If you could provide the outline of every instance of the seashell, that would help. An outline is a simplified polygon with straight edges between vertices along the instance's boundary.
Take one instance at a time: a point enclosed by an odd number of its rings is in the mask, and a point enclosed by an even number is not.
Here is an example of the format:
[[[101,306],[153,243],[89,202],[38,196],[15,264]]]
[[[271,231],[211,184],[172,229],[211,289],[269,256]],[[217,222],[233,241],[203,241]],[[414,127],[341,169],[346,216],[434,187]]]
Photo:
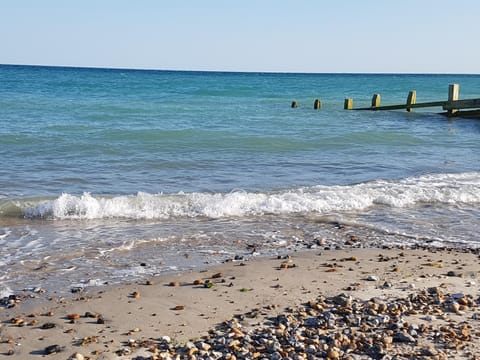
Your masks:
[[[185,309],[185,306],[183,305],[178,305],[170,309],[176,311],[180,311]]]

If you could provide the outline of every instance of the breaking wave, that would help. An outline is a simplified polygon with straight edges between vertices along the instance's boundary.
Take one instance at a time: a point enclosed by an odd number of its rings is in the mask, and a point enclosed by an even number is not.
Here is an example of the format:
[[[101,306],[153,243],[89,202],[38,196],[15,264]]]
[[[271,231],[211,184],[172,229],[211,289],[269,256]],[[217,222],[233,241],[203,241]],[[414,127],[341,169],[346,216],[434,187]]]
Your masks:
[[[350,211],[362,211],[374,206],[407,207],[422,204],[441,204],[456,205],[480,203],[480,173],[473,173],[424,175],[395,181],[380,180],[345,186],[318,186],[263,193],[258,193],[243,191],[235,191],[228,193],[199,193],[153,194],[141,192],[135,195],[107,197],[95,196],[89,193],[78,195],[65,193],[55,199],[45,200],[27,204],[18,204],[25,218],[58,219],[93,219],[116,218],[139,219],[168,219],[178,217],[199,217],[216,218],[240,216],[256,216],[266,214],[310,213],[326,213]]]

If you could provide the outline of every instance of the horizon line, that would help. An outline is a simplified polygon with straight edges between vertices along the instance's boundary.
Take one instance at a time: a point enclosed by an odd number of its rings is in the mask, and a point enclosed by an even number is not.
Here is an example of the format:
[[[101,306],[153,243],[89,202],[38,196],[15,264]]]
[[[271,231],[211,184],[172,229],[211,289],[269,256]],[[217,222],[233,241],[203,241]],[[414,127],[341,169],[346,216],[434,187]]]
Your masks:
[[[157,68],[149,68],[119,67],[97,66],[93,66],[57,65],[31,64],[22,64],[18,63],[16,64],[8,63],[6,64],[0,63],[0,66],[13,66],[56,68],[81,69],[102,70],[139,71],[154,71],[177,72],[188,72],[223,73],[229,73],[236,74],[234,73],[267,74],[301,74],[316,75],[327,74],[350,75],[480,75],[479,73],[460,73],[438,72],[339,72],[322,72],[288,71],[273,71],[251,70],[219,70],[179,69]]]

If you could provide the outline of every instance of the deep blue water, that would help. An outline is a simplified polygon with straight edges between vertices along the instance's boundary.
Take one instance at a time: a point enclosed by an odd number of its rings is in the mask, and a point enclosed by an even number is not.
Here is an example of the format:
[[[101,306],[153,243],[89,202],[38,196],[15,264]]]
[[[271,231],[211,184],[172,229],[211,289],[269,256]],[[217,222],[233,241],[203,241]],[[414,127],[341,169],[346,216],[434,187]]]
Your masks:
[[[165,256],[165,263],[182,268],[188,266],[170,259],[182,246],[231,251],[231,240],[241,238],[264,243],[266,248],[288,246],[298,240],[307,241],[327,229],[316,224],[340,219],[357,227],[392,235],[386,242],[426,241],[440,244],[475,245],[480,198],[480,119],[450,119],[438,114],[443,109],[437,108],[414,111],[343,111],[344,98],[353,98],[355,107],[369,106],[373,93],[381,93],[383,105],[404,103],[409,90],[417,90],[417,102],[445,100],[451,83],[460,83],[460,98],[480,98],[480,75],[322,74],[227,73],[93,69],[25,66],[0,66],[0,237],[5,267],[17,263],[16,274],[30,274],[22,259],[41,263],[52,250],[59,251],[67,245],[77,256],[69,260],[48,260],[60,268],[81,267],[76,258],[95,268],[95,260],[107,254],[115,269],[142,256]],[[99,277],[113,276],[107,265],[98,263]],[[313,110],[313,100],[321,98],[322,110]],[[299,102],[299,109],[289,108],[293,99]],[[119,246],[130,250],[113,256]],[[78,269],[75,281],[87,276]],[[5,281],[13,281],[17,278],[10,274]]]

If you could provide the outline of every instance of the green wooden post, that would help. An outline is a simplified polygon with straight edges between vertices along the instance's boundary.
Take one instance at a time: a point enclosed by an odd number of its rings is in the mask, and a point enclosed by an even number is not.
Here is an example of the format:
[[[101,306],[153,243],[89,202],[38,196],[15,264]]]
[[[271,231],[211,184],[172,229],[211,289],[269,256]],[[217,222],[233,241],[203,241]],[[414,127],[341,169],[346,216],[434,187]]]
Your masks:
[[[416,103],[416,92],[415,90],[411,90],[408,95],[406,104],[407,104],[407,109],[406,107],[407,112],[411,112],[413,108],[409,107],[408,106]]]
[[[353,99],[349,98],[346,98],[344,101],[344,109],[347,110],[352,110],[353,108]]]
[[[448,105],[451,106],[453,101],[457,101],[459,98],[459,84],[452,84],[450,85],[449,86],[448,101]],[[447,111],[448,116],[452,116],[459,110],[457,109],[452,108]]]
[[[381,99],[381,98],[380,94],[376,93],[378,94],[374,94],[372,98],[372,108],[375,108],[380,107]]]
[[[316,110],[321,109],[321,103],[320,99],[315,99],[314,104],[314,109]]]

